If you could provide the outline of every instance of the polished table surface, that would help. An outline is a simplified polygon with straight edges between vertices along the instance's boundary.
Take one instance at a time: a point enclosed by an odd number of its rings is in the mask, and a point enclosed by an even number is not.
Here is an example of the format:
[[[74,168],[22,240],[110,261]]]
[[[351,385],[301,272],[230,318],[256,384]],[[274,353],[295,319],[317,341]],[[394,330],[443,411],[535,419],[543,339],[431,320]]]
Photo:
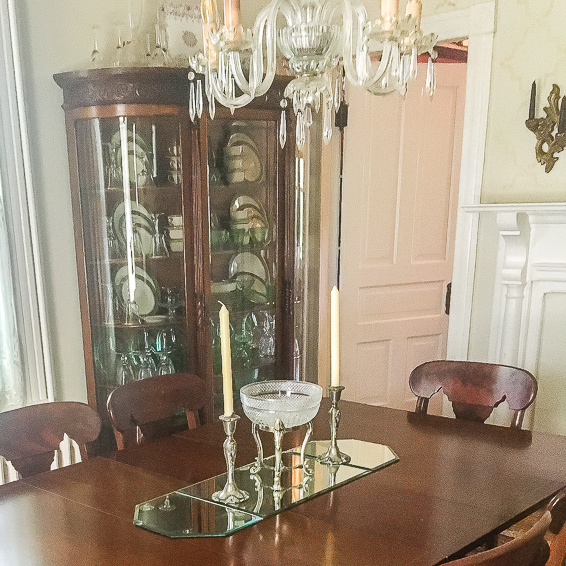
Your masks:
[[[132,525],[134,505],[226,471],[222,448],[224,437],[220,422],[146,444],[0,487],[0,563],[12,566],[91,565],[175,565],[180,564],[227,565],[323,564],[334,565],[434,565],[508,526],[541,505],[566,484],[566,437],[521,431],[358,404],[343,402],[339,436],[389,445],[399,456],[398,462],[226,537],[198,539],[169,539]],[[238,466],[252,461],[256,454],[249,421],[244,416],[237,425]],[[314,424],[314,439],[328,439],[327,403],[325,399]],[[299,444],[299,431],[285,435],[286,448]],[[273,448],[269,438],[265,444],[267,455]]]

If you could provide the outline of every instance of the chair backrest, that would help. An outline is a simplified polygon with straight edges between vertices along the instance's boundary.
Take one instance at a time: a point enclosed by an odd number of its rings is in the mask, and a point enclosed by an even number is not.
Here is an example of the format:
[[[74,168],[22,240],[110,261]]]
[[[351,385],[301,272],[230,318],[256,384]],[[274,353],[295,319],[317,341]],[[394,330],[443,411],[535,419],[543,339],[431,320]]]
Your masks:
[[[520,428],[526,409],[534,400],[537,392],[537,382],[533,375],[526,370],[510,366],[478,362],[439,360],[424,363],[413,370],[409,378],[409,384],[412,391],[417,397],[416,412],[427,413],[429,399],[441,389],[451,402],[456,418],[484,422],[495,408],[505,399],[514,412],[511,424],[511,428]]]
[[[565,500],[566,488],[557,493],[547,506],[544,512],[534,525],[520,536],[492,549],[446,563],[447,566],[562,566],[562,562],[551,562],[552,554],[552,545],[550,551],[545,536],[554,517],[558,504],[563,505]]]
[[[181,410],[185,411],[189,428],[195,428],[199,422],[198,412],[204,407],[205,399],[205,386],[203,381],[195,375],[183,373],[166,375],[152,377],[128,383],[112,391],[108,398],[107,406],[115,434],[118,449],[161,435],[169,431],[166,420],[176,414]]]
[[[522,535],[492,549],[446,563],[447,566],[544,566],[549,554],[548,545],[544,537],[551,520],[551,513],[547,510],[533,526]]]
[[[78,402],[52,402],[20,408],[0,413],[0,456],[11,462],[22,478],[49,470],[54,459],[55,452],[66,435],[78,444],[83,459],[87,458],[87,444],[93,442],[98,437],[101,427],[101,418],[91,406]]]

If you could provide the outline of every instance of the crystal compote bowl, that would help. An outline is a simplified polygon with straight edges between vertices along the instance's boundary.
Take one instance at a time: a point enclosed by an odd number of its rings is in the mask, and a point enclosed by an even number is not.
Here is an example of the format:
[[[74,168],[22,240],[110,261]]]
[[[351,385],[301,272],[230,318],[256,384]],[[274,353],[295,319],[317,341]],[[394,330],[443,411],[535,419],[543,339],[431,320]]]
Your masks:
[[[280,420],[283,426],[288,430],[306,424],[314,418],[318,412],[322,397],[322,388],[316,384],[300,381],[283,380],[281,381],[266,381],[249,384],[241,388],[240,393],[243,409],[250,420],[260,428],[271,431],[275,430],[277,421]]]
[[[252,473],[257,473],[263,467],[274,470],[273,490],[281,492],[281,473],[285,467],[282,462],[282,439],[285,432],[306,425],[307,429],[301,450],[300,466],[309,475],[304,456],[307,443],[312,433],[312,420],[316,415],[319,409],[322,397],[322,388],[318,385],[307,382],[289,381],[266,381],[250,384],[241,388],[240,395],[244,412],[252,422],[252,431],[258,450],[258,456],[254,465],[251,469]],[[259,430],[269,431],[274,434],[275,450],[275,463],[273,467],[266,465],[263,459],[263,450]]]

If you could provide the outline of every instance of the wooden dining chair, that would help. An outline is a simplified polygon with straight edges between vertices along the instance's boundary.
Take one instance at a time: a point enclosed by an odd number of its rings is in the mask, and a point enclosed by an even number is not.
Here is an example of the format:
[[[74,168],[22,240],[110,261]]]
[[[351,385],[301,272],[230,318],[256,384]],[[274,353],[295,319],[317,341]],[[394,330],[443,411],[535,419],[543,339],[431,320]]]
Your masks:
[[[460,419],[484,422],[491,414],[494,408],[505,400],[514,412],[510,427],[521,428],[525,412],[535,398],[537,391],[537,382],[533,375],[526,370],[510,366],[478,362],[439,360],[424,363],[415,368],[410,374],[409,383],[411,390],[417,397],[416,413],[427,413],[429,399],[441,389],[451,402],[455,416]]]
[[[200,422],[199,412],[203,409],[205,401],[205,386],[203,381],[195,375],[185,373],[167,374],[128,383],[113,390],[108,398],[107,407],[113,427],[118,449],[135,444],[169,433],[173,430],[172,419],[181,411],[185,412],[188,428],[195,428]]]
[[[16,409],[0,413],[0,455],[14,467],[21,477],[27,477],[50,469],[60,444],[67,436],[77,443],[80,451],[79,461],[88,457],[89,446],[99,435],[101,427],[101,418],[91,406],[78,402],[51,402]]]
[[[566,487],[555,495],[536,522],[527,530],[519,536],[494,548],[455,560],[443,563],[447,566],[562,566],[562,561],[551,561],[560,557],[560,552],[566,551],[564,543],[556,538],[549,548],[546,538],[552,521],[556,519],[557,508],[561,510],[566,500]]]
[[[444,563],[447,566],[544,566],[549,555],[549,549],[545,537],[549,525],[551,521],[551,511],[545,511],[538,521],[527,531],[521,536],[494,548],[459,559]]]

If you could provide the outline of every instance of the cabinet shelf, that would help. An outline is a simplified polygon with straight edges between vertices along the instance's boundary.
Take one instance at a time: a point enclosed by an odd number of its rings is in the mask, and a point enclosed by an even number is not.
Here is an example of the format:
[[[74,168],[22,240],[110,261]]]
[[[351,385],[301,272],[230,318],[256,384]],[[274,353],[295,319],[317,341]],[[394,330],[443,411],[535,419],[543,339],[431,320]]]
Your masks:
[[[182,192],[182,185],[164,184],[166,185],[150,185],[130,186],[130,193],[134,194],[138,191],[149,192],[161,192],[165,191],[176,192]],[[107,193],[124,194],[124,188],[120,186],[109,186],[105,188]]]

